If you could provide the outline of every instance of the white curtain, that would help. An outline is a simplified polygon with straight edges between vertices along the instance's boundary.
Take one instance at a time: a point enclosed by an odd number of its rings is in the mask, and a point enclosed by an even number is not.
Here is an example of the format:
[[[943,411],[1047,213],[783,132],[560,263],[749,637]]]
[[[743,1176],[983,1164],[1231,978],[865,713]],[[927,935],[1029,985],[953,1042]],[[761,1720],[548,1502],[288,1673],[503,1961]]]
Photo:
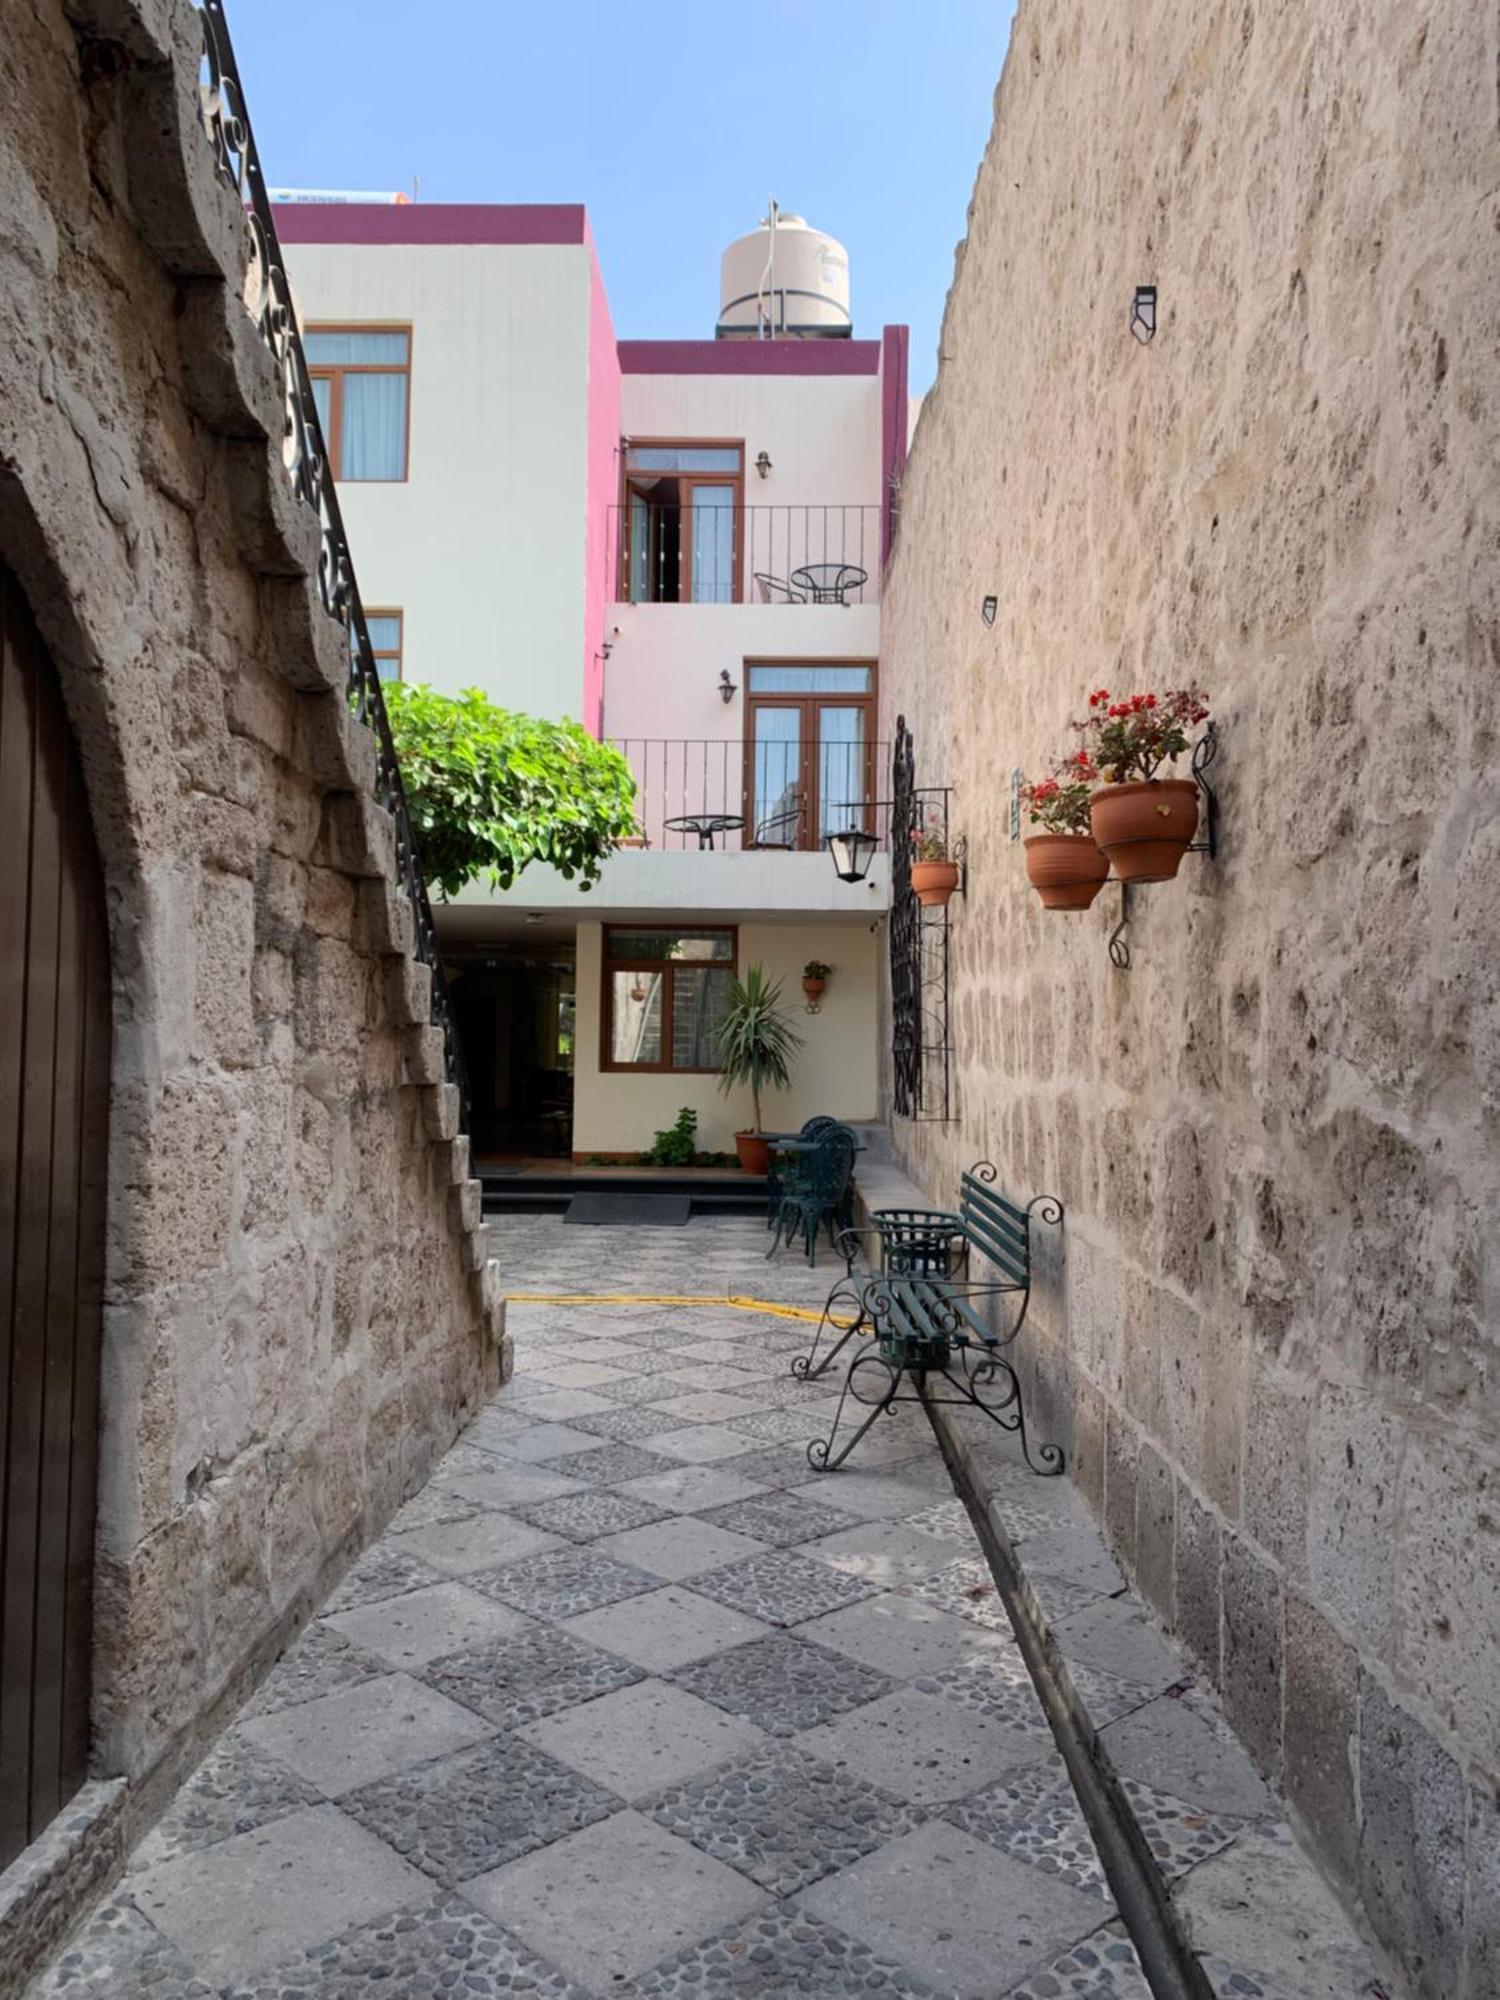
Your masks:
[[[405,374],[347,374],[342,378],[341,459],[340,477],[352,480],[390,480],[405,477],[406,379]]]

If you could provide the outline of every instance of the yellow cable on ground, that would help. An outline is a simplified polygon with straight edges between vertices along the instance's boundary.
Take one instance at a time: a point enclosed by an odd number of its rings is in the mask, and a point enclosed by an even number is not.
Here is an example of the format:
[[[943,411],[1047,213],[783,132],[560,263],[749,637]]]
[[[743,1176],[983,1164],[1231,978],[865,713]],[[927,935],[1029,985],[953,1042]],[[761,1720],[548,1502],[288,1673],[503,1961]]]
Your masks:
[[[735,1309],[802,1321],[817,1322],[823,1318],[822,1311],[740,1296],[532,1294],[514,1293],[505,1295],[507,1303],[543,1303],[551,1305],[609,1305],[697,1306]],[[831,1317],[828,1323],[843,1330],[854,1324],[853,1320]]]

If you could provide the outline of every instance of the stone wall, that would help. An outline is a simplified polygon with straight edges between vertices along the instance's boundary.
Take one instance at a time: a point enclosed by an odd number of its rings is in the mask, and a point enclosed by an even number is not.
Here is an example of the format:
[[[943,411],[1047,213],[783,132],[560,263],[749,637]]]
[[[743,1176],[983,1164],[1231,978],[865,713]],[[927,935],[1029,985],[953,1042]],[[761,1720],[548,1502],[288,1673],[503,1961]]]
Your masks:
[[[1231,1717],[1422,1996],[1500,1992],[1500,1380],[1496,1254],[1500,805],[1496,300],[1500,293],[1495,9],[1194,0],[1022,0],[943,327],[941,371],[915,437],[886,609],[883,737],[903,709],[915,729],[920,782],[954,784],[971,877],[952,924],[959,1117],[950,1125],[898,1122],[900,1152],[931,1195],[950,1197],[961,1165],[989,1154],[1014,1192],[1054,1191],[1068,1205],[1063,1254],[1027,1329],[1043,1436],[1058,1436],[1125,1564],[1221,1689]],[[1125,691],[1194,681],[1216,697],[1222,849],[1136,897],[1130,972],[1106,960],[1118,891],[1085,916],[1041,912],[1007,824],[1011,768],[1042,774],[1093,686]],[[1134,286],[1160,286],[1160,332],[1139,346],[1126,326]]]
[[[392,823],[372,802],[372,747],[345,704],[343,637],[317,600],[318,524],[285,479],[277,371],[244,308],[246,232],[234,192],[218,179],[198,114],[199,22],[185,0],[43,0],[4,8],[0,78],[0,557],[19,577],[54,656],[87,775],[110,907],[115,1023],[96,1628],[95,1772],[128,1777],[142,1799],[166,1786],[350,1558],[415,1486],[502,1369],[501,1306],[430,1008],[429,973],[411,958],[412,912],[395,887]]]

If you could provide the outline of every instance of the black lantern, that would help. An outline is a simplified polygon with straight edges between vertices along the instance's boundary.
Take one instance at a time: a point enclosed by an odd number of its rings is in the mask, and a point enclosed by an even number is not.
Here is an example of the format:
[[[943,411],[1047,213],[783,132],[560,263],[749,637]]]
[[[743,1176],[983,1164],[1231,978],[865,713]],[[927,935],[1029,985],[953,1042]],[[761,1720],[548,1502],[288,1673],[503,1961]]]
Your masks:
[[[826,842],[839,880],[848,883],[857,883],[866,879],[878,845],[876,838],[858,828],[851,828],[826,835]]]

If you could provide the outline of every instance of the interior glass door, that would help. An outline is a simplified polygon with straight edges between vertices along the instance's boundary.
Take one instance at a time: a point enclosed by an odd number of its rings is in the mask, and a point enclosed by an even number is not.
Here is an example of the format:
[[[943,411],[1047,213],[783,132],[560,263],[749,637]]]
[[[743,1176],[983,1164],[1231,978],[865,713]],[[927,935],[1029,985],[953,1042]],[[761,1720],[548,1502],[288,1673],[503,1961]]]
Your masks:
[[[816,836],[809,844],[821,847],[827,834],[856,826],[869,831],[870,776],[867,731],[868,710],[865,705],[817,703],[816,708],[817,751],[815,812],[810,817]]]

